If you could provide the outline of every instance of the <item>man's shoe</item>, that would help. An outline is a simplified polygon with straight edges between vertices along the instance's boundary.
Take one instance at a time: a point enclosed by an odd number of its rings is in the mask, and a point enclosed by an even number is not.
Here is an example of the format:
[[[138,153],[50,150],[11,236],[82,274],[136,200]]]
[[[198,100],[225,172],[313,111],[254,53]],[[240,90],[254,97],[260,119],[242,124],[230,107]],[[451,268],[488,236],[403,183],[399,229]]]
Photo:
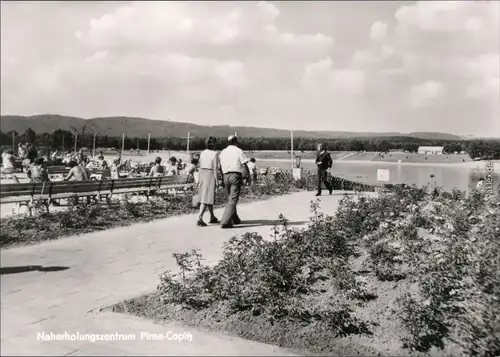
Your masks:
[[[233,228],[233,225],[231,224],[225,224],[221,225],[221,228],[224,229],[228,229]]]
[[[318,193],[314,196],[321,196],[321,193]]]
[[[210,219],[209,223],[212,224],[216,224],[220,223],[218,219],[215,217],[214,217]]]

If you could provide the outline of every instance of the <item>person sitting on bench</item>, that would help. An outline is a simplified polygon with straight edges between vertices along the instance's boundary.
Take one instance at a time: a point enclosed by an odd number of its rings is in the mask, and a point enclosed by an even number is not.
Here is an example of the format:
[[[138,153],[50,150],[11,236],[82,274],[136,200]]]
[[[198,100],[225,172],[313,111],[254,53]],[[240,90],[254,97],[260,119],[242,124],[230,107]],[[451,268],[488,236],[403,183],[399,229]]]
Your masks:
[[[151,169],[149,173],[149,177],[155,177],[164,176],[165,172],[165,170],[164,166],[161,165],[162,159],[162,158],[158,156],[158,157],[155,158],[155,164]]]
[[[100,169],[102,170],[101,179],[110,179],[111,177],[111,172],[110,168],[105,160],[103,160],[101,164],[101,165]]]
[[[169,160],[169,164],[167,165],[166,172],[166,176],[179,175],[178,165],[177,164],[177,160],[175,157],[171,157]]]
[[[68,166],[70,167],[70,170],[68,174],[64,179],[64,181],[67,181],[73,178],[74,181],[87,181],[88,177],[86,172],[84,168],[79,165],[74,161],[71,161]]]
[[[47,170],[44,163],[44,159],[40,157],[38,157],[34,159],[34,163],[29,166],[27,172],[27,176],[31,183],[32,182],[50,182],[50,178],[49,178]]]

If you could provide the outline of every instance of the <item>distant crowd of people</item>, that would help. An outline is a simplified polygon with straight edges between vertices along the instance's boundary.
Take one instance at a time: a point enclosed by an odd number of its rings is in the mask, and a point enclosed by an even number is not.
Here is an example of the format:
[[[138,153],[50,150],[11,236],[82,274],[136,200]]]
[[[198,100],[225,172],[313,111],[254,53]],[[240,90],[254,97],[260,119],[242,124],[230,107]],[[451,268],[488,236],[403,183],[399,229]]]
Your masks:
[[[41,157],[35,145],[28,143],[20,143],[16,154],[13,149],[4,150],[2,154],[2,173],[10,174],[16,171],[16,162],[21,161],[21,166],[30,182],[49,182],[50,178],[47,168],[50,160],[53,164],[66,166],[70,169],[63,179],[66,181],[70,180],[79,181],[89,180],[93,171],[98,171],[102,179],[118,179],[133,176],[137,169],[132,167],[131,160],[125,161],[120,157],[107,161],[102,150],[93,158],[82,149],[77,152],[71,151],[63,152],[56,150],[52,152],[48,158]],[[188,164],[184,163],[182,158],[170,157],[164,166],[162,158],[158,156],[150,166],[147,176],[152,177],[186,174],[193,176],[200,170],[200,163],[206,162],[206,151],[204,155],[196,153],[192,155]],[[250,175],[244,179],[247,184],[257,179],[255,159],[252,158],[248,163]]]

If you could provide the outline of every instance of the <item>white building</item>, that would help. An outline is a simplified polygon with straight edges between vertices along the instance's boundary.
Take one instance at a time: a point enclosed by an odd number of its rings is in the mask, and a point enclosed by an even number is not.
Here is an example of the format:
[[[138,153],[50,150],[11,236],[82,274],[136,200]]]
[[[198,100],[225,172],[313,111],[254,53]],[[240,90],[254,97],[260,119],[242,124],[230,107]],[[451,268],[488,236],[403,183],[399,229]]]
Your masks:
[[[429,154],[442,155],[443,153],[444,147],[440,146],[420,146],[418,149],[418,153],[421,154]]]

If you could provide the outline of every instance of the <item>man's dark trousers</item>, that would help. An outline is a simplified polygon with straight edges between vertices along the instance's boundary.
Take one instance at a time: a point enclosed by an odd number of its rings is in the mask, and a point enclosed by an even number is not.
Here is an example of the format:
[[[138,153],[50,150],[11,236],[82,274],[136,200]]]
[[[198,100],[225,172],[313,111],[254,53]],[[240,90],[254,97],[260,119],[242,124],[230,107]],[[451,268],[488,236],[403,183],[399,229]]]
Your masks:
[[[235,172],[232,172],[224,174],[224,182],[228,196],[228,201],[226,205],[225,210],[221,222],[222,226],[228,225],[237,224],[241,222],[241,221],[237,213],[237,209],[236,207],[239,199],[241,188],[243,181],[242,174]]]
[[[330,194],[332,191],[332,187],[330,183],[328,182],[327,177],[327,171],[326,169],[318,168],[317,175],[317,190],[318,194],[321,194],[322,190],[322,183],[324,183],[325,187],[329,190]]]

